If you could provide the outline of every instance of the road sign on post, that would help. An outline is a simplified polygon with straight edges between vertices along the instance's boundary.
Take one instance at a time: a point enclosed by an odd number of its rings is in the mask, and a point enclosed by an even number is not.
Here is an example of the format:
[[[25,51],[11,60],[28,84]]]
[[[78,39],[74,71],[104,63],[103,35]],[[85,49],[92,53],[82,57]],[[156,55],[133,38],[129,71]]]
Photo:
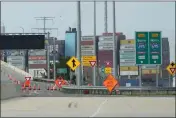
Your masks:
[[[73,71],[77,70],[76,69],[80,64],[79,60],[78,60],[74,57],[72,57],[69,61],[68,60],[66,64],[70,67],[70,69]]]
[[[161,65],[162,63],[162,47],[161,32],[155,31],[151,32],[136,32],[136,60],[136,64],[139,65],[143,65],[147,64],[154,65]]]
[[[135,33],[136,41],[136,64],[138,65],[149,64],[149,59],[148,55],[149,57],[148,42],[149,42],[148,39],[148,32],[137,32]]]
[[[167,66],[166,70],[167,68],[167,70],[170,74],[171,75],[175,75],[176,71],[176,64],[173,62],[172,62]]]
[[[152,64],[157,65],[161,65],[162,63],[162,56],[161,58],[162,54],[162,43],[161,36],[161,32],[149,32],[149,56],[150,54],[149,59],[149,63]]]
[[[66,74],[67,72],[67,68],[58,68],[57,70],[57,74]]]
[[[113,89],[114,89],[117,84],[119,84],[119,83],[115,77],[113,77],[110,73],[110,76],[109,74],[105,80],[104,79],[103,85],[107,88],[110,93],[111,93]]]
[[[93,61],[97,62],[96,61],[96,56],[82,56],[82,62],[83,66],[91,67],[92,66],[90,62]]]
[[[105,74],[111,74],[112,72],[112,68],[110,67],[106,67],[104,71],[105,71]]]

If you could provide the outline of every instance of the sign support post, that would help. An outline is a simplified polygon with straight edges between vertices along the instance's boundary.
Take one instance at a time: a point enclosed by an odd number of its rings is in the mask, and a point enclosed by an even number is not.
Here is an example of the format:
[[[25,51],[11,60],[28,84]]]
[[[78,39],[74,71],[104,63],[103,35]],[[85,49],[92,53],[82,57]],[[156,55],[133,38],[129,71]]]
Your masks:
[[[161,36],[161,32],[149,32],[149,57],[150,61],[149,59],[149,64],[154,65],[156,65],[156,70],[157,68],[156,73],[156,87],[158,87],[159,75],[159,70],[160,66],[162,63],[162,43]]]
[[[139,77],[140,84],[141,86],[142,69],[142,65],[156,65],[156,87],[158,87],[159,74],[159,70],[160,66],[162,63],[162,47],[161,32],[159,31],[155,31],[151,32],[137,32],[135,33],[136,39],[136,65],[139,65],[140,74],[139,75],[140,79]]]
[[[139,86],[142,87],[142,65],[149,64],[149,60],[148,57],[149,59],[148,55],[149,57],[148,46],[148,32],[137,32],[135,33],[136,39],[135,43],[136,43],[135,47],[136,51],[136,65],[140,66],[139,67]]]
[[[139,65],[139,86],[142,87],[142,67],[143,66]]]
[[[159,80],[159,74],[158,76],[159,72],[159,67],[160,66],[156,65],[156,87],[158,87],[158,80],[159,82],[158,78]]]
[[[113,9],[112,7],[113,11],[113,62],[114,74],[113,74],[116,79],[117,79],[117,58],[116,60],[117,56],[117,52],[116,54],[117,47],[117,45],[116,32],[115,34],[116,30],[116,21],[115,8],[115,1],[113,1]]]
[[[49,51],[49,43],[46,43],[46,47],[47,57],[47,78],[50,79],[50,64]],[[48,31],[47,36],[47,41],[50,37],[50,33]]]

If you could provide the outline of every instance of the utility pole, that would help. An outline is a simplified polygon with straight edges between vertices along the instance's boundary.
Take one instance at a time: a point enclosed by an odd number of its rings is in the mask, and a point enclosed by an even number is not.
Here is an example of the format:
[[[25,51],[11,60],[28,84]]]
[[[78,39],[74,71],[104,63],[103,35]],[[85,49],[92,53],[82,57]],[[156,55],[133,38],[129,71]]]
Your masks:
[[[43,28],[33,28],[31,29],[43,30],[44,33],[46,33],[46,30],[57,30],[58,32],[58,28],[46,28],[46,21],[50,20],[54,21],[52,20],[56,17],[35,17],[37,21],[38,20],[42,20],[43,22]],[[49,44],[50,43],[46,44],[47,49],[46,47],[47,62],[47,68],[48,72],[47,70],[48,79],[50,79],[50,60],[49,56],[50,58],[49,49]],[[55,54],[54,52],[53,56],[54,58],[53,63],[55,66]],[[55,77],[57,75],[55,74],[54,73],[57,71],[55,69],[57,68],[54,68],[54,72],[53,74],[54,74]],[[48,31],[48,36],[47,37],[49,41],[50,35],[50,34]],[[52,51],[55,52],[55,50]],[[54,46],[55,48],[55,43]]]
[[[52,22],[55,17],[35,17],[36,20],[42,20],[44,24],[43,23],[43,28],[31,28],[34,29],[43,30],[44,32],[45,34],[47,29],[46,26],[46,21],[48,20],[52,20]]]

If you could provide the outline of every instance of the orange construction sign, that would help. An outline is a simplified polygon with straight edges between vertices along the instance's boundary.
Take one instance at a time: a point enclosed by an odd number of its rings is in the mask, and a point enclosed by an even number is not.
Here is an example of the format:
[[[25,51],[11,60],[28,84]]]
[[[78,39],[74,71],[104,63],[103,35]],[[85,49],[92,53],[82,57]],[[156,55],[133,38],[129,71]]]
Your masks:
[[[57,79],[56,77],[55,84],[56,85],[60,88],[63,86],[61,85],[66,85],[67,83],[62,77],[58,77]]]
[[[25,77],[26,80],[25,81],[23,84],[24,87],[30,87],[31,83],[31,77]]]
[[[115,85],[119,86],[119,82],[110,74],[110,76],[109,74],[105,80],[104,79],[103,85],[107,88],[110,93],[112,92],[112,90],[117,86]]]
[[[61,85],[62,83],[60,79],[56,79],[55,81],[55,85],[57,85],[60,89],[61,87]]]

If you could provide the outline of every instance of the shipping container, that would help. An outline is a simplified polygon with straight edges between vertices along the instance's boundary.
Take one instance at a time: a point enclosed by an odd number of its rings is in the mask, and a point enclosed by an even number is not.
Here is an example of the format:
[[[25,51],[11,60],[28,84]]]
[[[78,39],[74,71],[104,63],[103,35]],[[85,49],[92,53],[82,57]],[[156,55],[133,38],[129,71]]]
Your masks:
[[[105,50],[103,51],[98,51],[98,63],[99,67],[106,65],[106,62],[110,62],[110,67],[113,67],[113,51],[111,50]]]
[[[83,41],[88,40],[94,40],[94,36],[83,36],[82,35],[81,40],[85,40]]]
[[[85,41],[81,41],[81,45],[93,45],[93,40],[83,40]]]
[[[120,86],[125,86],[130,87],[135,86],[139,86],[139,80],[137,79],[129,79],[125,78],[127,79],[121,79],[119,80],[120,84]]]
[[[45,68],[46,70],[47,66],[46,55],[41,56],[40,54],[40,56],[38,55],[33,56],[35,55],[31,56],[29,56],[28,65],[29,63],[29,69],[40,68]]]
[[[135,40],[131,39],[126,39],[128,40],[121,40],[120,43],[122,45],[135,45]]]
[[[83,77],[85,77],[85,78],[88,83],[92,83],[93,72],[92,74],[93,68],[91,67],[85,67],[84,65],[83,70]]]

